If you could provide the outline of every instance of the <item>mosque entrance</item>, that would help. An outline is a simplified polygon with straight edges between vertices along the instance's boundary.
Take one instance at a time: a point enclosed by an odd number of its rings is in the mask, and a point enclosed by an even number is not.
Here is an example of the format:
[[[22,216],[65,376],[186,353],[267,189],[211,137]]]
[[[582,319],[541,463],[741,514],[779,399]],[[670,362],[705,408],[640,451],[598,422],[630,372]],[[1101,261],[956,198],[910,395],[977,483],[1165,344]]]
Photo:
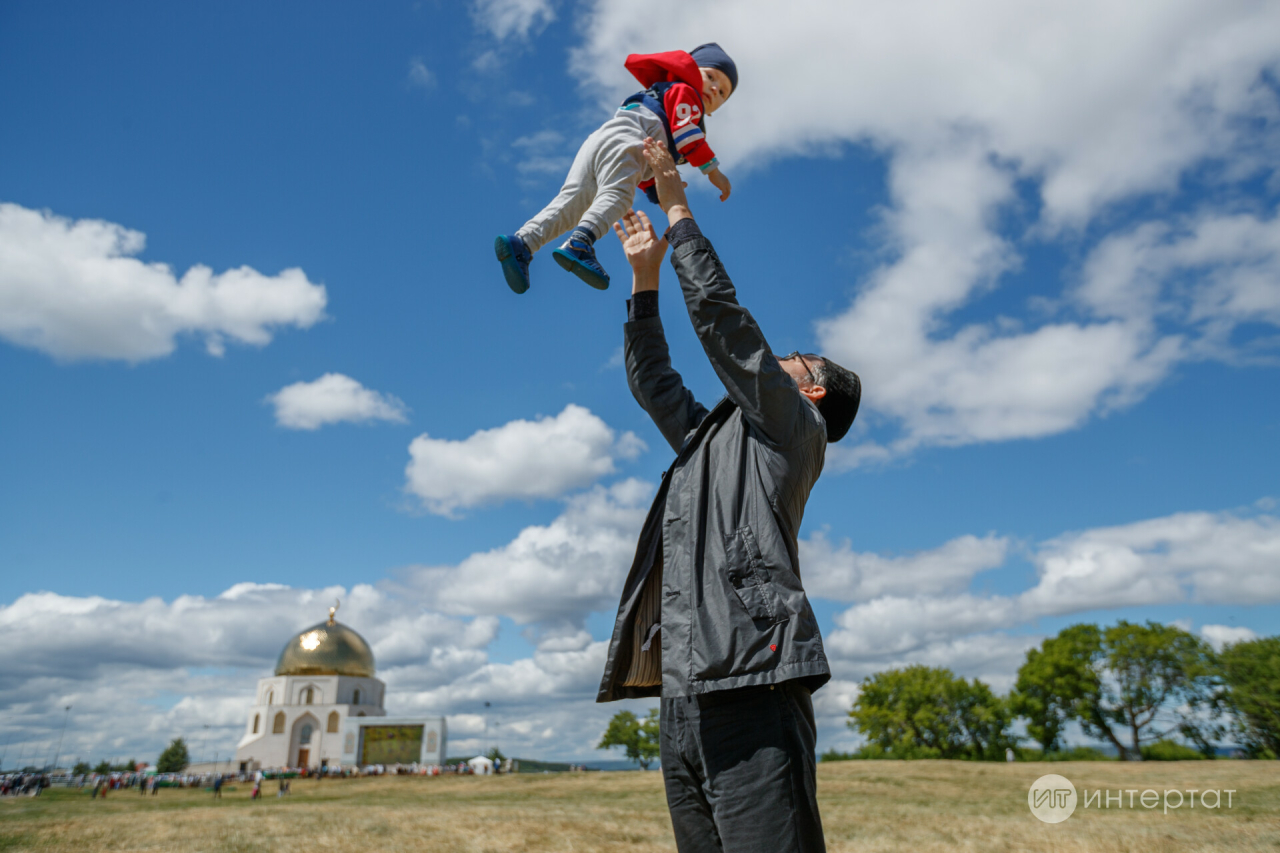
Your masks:
[[[306,768],[310,766],[310,757],[315,733],[319,731],[319,722],[308,713],[295,722],[292,731],[292,743],[291,752],[295,757],[290,766]]]

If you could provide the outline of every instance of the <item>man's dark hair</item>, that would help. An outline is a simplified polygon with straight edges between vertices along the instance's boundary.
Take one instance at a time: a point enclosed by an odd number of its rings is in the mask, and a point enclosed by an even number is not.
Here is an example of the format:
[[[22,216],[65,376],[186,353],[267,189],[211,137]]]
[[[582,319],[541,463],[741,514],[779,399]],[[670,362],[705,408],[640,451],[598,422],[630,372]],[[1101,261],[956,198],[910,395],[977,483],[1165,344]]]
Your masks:
[[[817,407],[825,420],[828,443],[835,443],[845,436],[854,421],[860,404],[861,384],[858,375],[824,357],[813,369],[815,384],[823,386],[826,390],[825,396],[818,402]]]

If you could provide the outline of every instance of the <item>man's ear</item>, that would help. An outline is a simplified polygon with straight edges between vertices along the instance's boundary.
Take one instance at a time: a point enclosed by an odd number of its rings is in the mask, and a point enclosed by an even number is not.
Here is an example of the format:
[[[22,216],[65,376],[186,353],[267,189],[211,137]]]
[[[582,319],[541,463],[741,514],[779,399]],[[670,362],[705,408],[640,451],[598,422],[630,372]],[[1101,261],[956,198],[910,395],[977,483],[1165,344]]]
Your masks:
[[[808,387],[800,389],[802,394],[816,404],[825,396],[827,392],[825,387],[820,385],[812,385]]]

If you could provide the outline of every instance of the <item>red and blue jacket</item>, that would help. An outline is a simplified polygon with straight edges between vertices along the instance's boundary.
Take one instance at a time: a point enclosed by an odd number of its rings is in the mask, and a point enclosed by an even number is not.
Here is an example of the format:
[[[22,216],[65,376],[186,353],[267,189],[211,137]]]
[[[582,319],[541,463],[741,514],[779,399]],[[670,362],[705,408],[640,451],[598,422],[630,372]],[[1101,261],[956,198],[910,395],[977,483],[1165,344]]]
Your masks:
[[[704,135],[704,108],[701,94],[702,76],[696,61],[686,51],[672,51],[654,54],[633,54],[626,57],[625,66],[646,89],[626,99],[623,106],[640,103],[659,117],[667,134],[667,144],[678,164],[688,162],[706,173],[718,167],[718,162]],[[658,202],[651,179],[638,184],[652,202]]]

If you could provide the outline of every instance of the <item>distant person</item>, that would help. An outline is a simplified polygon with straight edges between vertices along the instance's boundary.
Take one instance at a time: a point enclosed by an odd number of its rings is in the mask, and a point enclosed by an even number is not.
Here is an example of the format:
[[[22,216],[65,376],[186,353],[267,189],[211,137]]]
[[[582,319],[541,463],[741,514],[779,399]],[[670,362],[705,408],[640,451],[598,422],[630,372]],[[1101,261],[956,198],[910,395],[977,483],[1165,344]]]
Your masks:
[[[816,728],[811,693],[831,678],[817,623],[801,583],[797,539],[807,500],[822,470],[827,443],[840,440],[852,424],[860,402],[859,377],[823,356],[795,352],[777,358],[752,314],[742,306],[718,254],[693,221],[676,164],[664,145],[648,138],[643,151],[655,175],[657,195],[671,226],[660,240],[644,213],[628,212],[616,230],[634,274],[623,350],[630,389],[677,455],[663,479],[642,531],[623,591],[597,701],[661,696],[660,753],[668,804],[678,850],[712,853],[816,853],[826,849],[816,796]],[[698,402],[671,365],[657,298],[661,264],[669,242],[688,317],[727,395],[710,410]]]
[[[219,775],[214,777],[213,786],[213,794],[215,799],[221,799],[222,793],[223,779],[221,775]]]

